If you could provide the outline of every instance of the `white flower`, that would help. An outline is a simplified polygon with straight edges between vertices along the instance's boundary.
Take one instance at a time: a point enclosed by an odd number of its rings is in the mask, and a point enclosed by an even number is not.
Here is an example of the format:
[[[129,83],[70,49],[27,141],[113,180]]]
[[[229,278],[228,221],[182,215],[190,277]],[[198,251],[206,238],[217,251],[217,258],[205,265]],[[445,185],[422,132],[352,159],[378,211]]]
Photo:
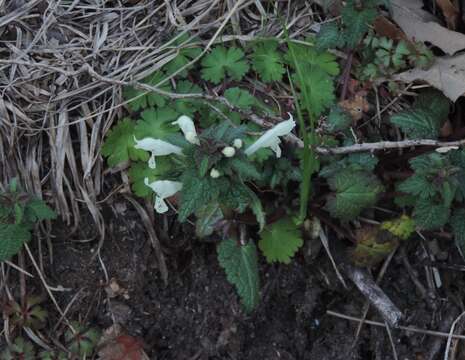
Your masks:
[[[199,145],[199,141],[193,120],[189,117],[185,115],[181,115],[176,121],[172,122],[173,125],[178,125],[183,133],[187,141],[193,144],[198,145]]]
[[[141,140],[138,140],[134,137],[136,144],[133,146],[137,149],[140,149],[152,152],[148,163],[150,168],[152,169],[156,168],[156,164],[155,159],[156,156],[163,156],[172,154],[176,154],[181,155],[183,149],[170,143],[159,139],[149,138],[145,138]]]
[[[282,122],[276,125],[272,128],[268,130],[259,138],[251,145],[245,150],[245,154],[249,156],[257,151],[262,148],[268,147],[272,149],[276,154],[278,158],[281,156],[281,150],[279,146],[280,142],[279,137],[289,134],[295,126],[296,124],[291,114],[289,112],[290,119]]]
[[[242,148],[243,144],[243,141],[242,140],[238,138],[239,139],[235,139],[233,143],[233,146],[238,149]]]
[[[210,172],[210,176],[213,178],[218,178],[220,176],[220,172],[217,169],[213,168],[212,168]]]
[[[180,182],[165,180],[158,180],[150,183],[147,177],[144,180],[145,185],[149,186],[156,194],[155,200],[155,204],[154,209],[159,213],[164,213],[168,211],[168,207],[164,199],[168,198],[172,196],[182,189],[182,183]]]
[[[230,158],[234,156],[235,154],[235,148],[230,146],[223,148],[222,152],[224,156]]]

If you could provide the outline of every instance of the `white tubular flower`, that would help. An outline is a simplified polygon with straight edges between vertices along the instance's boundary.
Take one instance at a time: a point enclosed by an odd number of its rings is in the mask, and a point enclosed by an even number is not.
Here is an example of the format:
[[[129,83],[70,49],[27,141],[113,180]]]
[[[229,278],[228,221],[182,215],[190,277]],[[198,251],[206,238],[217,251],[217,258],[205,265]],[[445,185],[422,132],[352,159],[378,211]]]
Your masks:
[[[234,147],[229,146],[224,148],[223,148],[222,152],[224,156],[230,158],[234,156],[236,151]]]
[[[272,128],[268,130],[259,138],[251,145],[245,150],[245,153],[248,157],[257,151],[262,148],[268,147],[272,149],[276,154],[278,158],[281,156],[281,150],[279,146],[281,141],[279,138],[280,136],[284,136],[290,133],[296,124],[291,114],[289,112],[290,119],[282,122],[276,125]]]
[[[158,180],[150,183],[147,177],[144,180],[145,185],[149,186],[156,194],[155,200],[155,204],[154,209],[159,213],[164,213],[168,211],[168,207],[165,201],[165,199],[172,196],[182,189],[182,183],[180,182],[165,180]]]
[[[220,176],[220,172],[217,169],[213,168],[212,168],[210,172],[210,176],[213,178],[218,178]]]
[[[235,139],[233,143],[233,146],[237,149],[238,149],[242,148],[243,144],[243,141],[242,140],[238,138],[239,139]]]
[[[195,127],[193,120],[189,117],[185,115],[181,115],[176,121],[172,122],[173,125],[178,125],[183,133],[187,141],[193,144],[198,145],[200,144]]]
[[[183,149],[170,143],[159,139],[149,138],[145,138],[141,140],[138,140],[134,137],[136,144],[133,146],[137,149],[140,149],[152,152],[148,163],[150,168],[152,169],[156,168],[156,164],[155,159],[156,156],[163,156],[172,154],[176,154],[181,155]]]

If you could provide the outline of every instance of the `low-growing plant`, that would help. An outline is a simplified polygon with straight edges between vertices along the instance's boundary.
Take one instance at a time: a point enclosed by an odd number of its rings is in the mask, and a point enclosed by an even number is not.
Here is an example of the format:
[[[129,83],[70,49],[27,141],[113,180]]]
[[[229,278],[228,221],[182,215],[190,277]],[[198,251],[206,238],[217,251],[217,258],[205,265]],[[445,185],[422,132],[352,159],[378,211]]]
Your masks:
[[[0,360],[35,360],[35,350],[33,344],[21,337],[17,337],[12,344],[5,349],[0,355]]]
[[[67,329],[65,336],[65,341],[66,347],[71,353],[79,358],[84,358],[88,357],[93,353],[101,335],[100,331],[97,329],[92,327],[88,327],[76,321],[72,321],[70,324],[73,329]]]
[[[27,193],[20,191],[16,179],[12,179],[8,191],[0,194],[0,261],[8,260],[22,249],[23,244],[27,242],[31,239],[31,232],[35,224],[40,221],[54,219],[56,216],[55,212],[47,206],[43,200],[35,198]]]
[[[10,318],[10,325],[13,328],[20,328],[27,327],[35,330],[43,328],[47,318],[48,312],[40,305],[44,300],[43,296],[26,295],[23,305],[15,301],[8,302],[5,308],[6,308],[6,313]]]
[[[335,146],[356,144],[357,136],[379,139],[395,131],[411,139],[437,139],[441,128],[449,113],[449,101],[436,91],[422,91],[411,109],[394,114],[383,126],[389,130],[384,133],[370,129],[358,132],[354,128],[366,109],[359,108],[355,117],[344,102],[336,101],[336,78],[341,72],[337,59],[328,49],[340,48],[353,57],[360,47],[371,54],[366,60],[375,66],[361,81],[412,67],[429,65],[432,55],[423,45],[392,41],[369,33],[370,26],[378,14],[379,6],[388,6],[388,2],[375,0],[348,1],[343,8],[340,19],[326,22],[317,36],[298,41],[287,38],[281,43],[274,39],[260,39],[243,48],[233,45],[216,45],[198,63],[182,68],[201,53],[185,36],[178,58],[143,81],[164,90],[164,94],[128,88],[123,91],[132,112],[109,132],[102,150],[111,166],[127,164],[133,192],[142,198],[152,197],[157,213],[176,213],[182,223],[192,218],[197,238],[217,234],[222,236],[217,248],[219,262],[239,294],[246,311],[254,310],[260,299],[257,247],[269,262],[289,263],[303,243],[302,228],[308,218],[309,204],[326,212],[345,226],[374,207],[386,192],[394,190],[392,184],[378,174],[379,160],[374,154],[353,154],[321,157],[315,150],[317,146]],[[448,153],[434,153],[415,158],[409,162],[414,173],[398,185],[392,206],[404,217],[383,220],[381,227],[360,233],[352,255],[355,263],[367,265],[377,263],[403,236],[395,231],[403,228],[411,236],[415,227],[421,230],[438,229],[443,226],[452,226],[457,239],[465,239],[461,190],[462,151],[454,148]],[[246,75],[251,75],[272,87],[278,84],[286,87],[293,96],[293,112],[283,116],[283,111],[264,102],[244,85]],[[283,118],[265,130],[248,120],[256,114],[272,119]],[[299,134],[305,148],[282,147],[282,138]],[[214,86],[219,97],[202,96],[202,89]],[[195,94],[184,97],[166,96],[166,92],[177,94]],[[166,74],[176,74],[171,83],[166,81]],[[350,75],[350,61],[343,77]]]

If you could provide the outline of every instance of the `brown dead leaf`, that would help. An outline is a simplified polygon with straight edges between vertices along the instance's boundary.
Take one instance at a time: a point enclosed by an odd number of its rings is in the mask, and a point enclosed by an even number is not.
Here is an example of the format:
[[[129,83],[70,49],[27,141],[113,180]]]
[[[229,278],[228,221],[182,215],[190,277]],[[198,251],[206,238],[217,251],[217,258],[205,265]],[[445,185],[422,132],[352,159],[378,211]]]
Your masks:
[[[428,70],[423,70],[418,68],[412,69],[394,76],[394,79],[397,80],[409,83],[413,81],[423,81],[440,90],[451,100],[454,102],[461,96],[465,94],[465,54],[461,54],[456,56],[450,57],[437,58],[434,64]]]
[[[442,11],[447,23],[448,28],[452,30],[456,30],[457,21],[460,14],[460,12],[458,8],[449,0],[436,0],[436,2],[439,7]]]
[[[98,356],[99,354],[99,360],[148,360],[148,357],[143,349],[143,343],[140,339],[124,334],[119,326],[112,326],[105,331],[99,345]]]
[[[436,18],[431,14],[422,9],[424,3],[420,0],[391,0],[392,10],[392,16],[394,20],[402,29],[409,38],[415,41],[419,41],[428,42],[438,47],[446,53],[452,55],[465,48],[465,35],[448,29],[438,24]]]
[[[364,113],[369,110],[369,104],[366,98],[366,93],[363,91],[358,92],[353,98],[344,100],[339,102],[339,106],[345,110],[351,115],[352,119],[356,122],[362,119]]]
[[[380,36],[387,37],[396,41],[403,40],[409,42],[411,41],[407,37],[399,27],[384,16],[378,16],[375,20],[373,25],[376,33]]]

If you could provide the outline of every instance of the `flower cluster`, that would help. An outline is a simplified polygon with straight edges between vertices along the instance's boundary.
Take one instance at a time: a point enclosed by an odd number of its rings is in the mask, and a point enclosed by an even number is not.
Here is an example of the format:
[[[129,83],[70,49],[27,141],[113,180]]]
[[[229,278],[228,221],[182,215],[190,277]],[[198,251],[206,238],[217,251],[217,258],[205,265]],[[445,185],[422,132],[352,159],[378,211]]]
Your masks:
[[[279,145],[281,141],[279,137],[289,134],[295,126],[295,121],[290,113],[290,119],[282,122],[267,131],[252,144],[245,149],[244,153],[248,156],[253,154],[260,149],[268,147],[272,149],[278,158],[282,155]],[[144,138],[140,140],[135,139],[135,148],[144,150],[152,153],[148,162],[149,167],[153,169],[156,168],[156,157],[160,156],[175,155],[183,155],[182,148],[160,139],[148,138]],[[150,183],[148,178],[144,178],[144,183],[154,191],[155,195],[155,210],[159,213],[164,213],[168,211],[168,207],[165,200],[182,190],[182,183],[177,181],[165,180],[157,180]],[[196,145],[200,145],[200,143],[193,120],[187,116],[183,115],[171,124],[178,125],[186,140],[190,143]],[[237,151],[242,148],[243,144],[242,139],[235,139],[232,146],[227,146],[222,149],[222,154],[227,158],[231,158],[235,156]],[[217,178],[222,175],[217,169],[212,168],[209,175],[213,178]]]

